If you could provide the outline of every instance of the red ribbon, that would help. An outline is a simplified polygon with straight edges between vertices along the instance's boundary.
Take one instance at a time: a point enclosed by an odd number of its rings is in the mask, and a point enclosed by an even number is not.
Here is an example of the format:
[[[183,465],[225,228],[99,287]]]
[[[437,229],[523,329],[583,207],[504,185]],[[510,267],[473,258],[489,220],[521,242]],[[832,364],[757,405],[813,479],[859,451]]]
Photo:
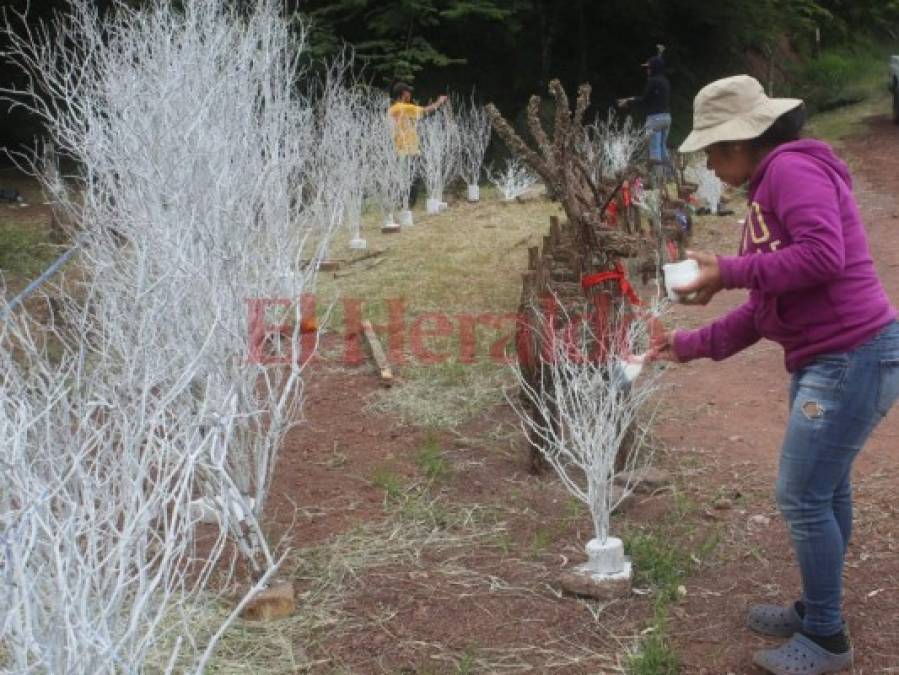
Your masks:
[[[597,273],[583,277],[581,281],[582,288],[586,290],[603,282],[614,281],[618,283],[622,293],[626,297],[632,305],[640,306],[644,304],[629,281],[624,270],[624,268],[620,261],[616,261],[614,271],[607,271]]]

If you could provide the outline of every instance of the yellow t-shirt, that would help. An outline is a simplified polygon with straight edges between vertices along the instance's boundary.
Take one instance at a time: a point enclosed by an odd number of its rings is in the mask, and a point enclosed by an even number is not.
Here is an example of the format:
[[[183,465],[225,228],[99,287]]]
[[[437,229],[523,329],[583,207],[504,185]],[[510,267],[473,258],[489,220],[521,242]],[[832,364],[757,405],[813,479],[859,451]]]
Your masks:
[[[416,128],[416,123],[424,114],[424,108],[415,104],[396,102],[389,107],[388,114],[394,126],[394,144],[399,155],[419,155],[419,140]]]

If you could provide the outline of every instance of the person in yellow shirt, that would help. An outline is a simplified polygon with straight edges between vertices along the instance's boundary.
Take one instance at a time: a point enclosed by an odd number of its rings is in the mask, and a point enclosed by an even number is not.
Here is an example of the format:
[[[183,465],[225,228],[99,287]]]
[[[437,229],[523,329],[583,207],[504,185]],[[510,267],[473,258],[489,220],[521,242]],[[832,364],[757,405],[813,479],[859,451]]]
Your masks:
[[[412,102],[413,88],[406,83],[400,82],[393,87],[393,102],[387,111],[393,125],[394,144],[398,155],[413,163],[420,153],[419,140],[416,127],[418,120],[424,116],[433,112],[446,103],[447,98],[444,94],[428,106],[420,106]],[[409,203],[410,208],[414,205],[418,190],[418,180],[413,180],[410,190]]]

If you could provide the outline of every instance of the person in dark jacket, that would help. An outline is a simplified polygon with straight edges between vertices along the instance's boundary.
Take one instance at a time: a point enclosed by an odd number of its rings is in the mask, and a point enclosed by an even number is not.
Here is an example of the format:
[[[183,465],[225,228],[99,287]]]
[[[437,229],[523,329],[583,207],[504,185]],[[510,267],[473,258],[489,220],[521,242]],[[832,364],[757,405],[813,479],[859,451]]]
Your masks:
[[[647,83],[641,96],[621,99],[617,102],[619,107],[623,108],[635,103],[642,107],[646,115],[646,127],[649,134],[649,156],[654,167],[669,167],[669,171],[673,172],[667,146],[667,140],[672,121],[670,113],[670,103],[671,85],[665,73],[665,63],[660,53],[642,64],[647,73]],[[662,171],[653,173],[664,175]]]

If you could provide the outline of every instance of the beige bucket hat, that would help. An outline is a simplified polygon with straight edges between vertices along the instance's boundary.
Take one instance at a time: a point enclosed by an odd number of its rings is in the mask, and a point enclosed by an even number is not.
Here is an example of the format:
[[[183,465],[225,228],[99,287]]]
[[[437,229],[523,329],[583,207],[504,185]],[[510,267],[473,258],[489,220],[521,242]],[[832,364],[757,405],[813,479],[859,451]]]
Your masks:
[[[790,98],[768,98],[762,86],[755,78],[747,75],[738,75],[715,81],[702,88],[694,99],[694,116],[693,129],[678,150],[683,153],[696,152],[718,142],[754,139],[761,135],[782,115],[802,105],[803,100]]]

